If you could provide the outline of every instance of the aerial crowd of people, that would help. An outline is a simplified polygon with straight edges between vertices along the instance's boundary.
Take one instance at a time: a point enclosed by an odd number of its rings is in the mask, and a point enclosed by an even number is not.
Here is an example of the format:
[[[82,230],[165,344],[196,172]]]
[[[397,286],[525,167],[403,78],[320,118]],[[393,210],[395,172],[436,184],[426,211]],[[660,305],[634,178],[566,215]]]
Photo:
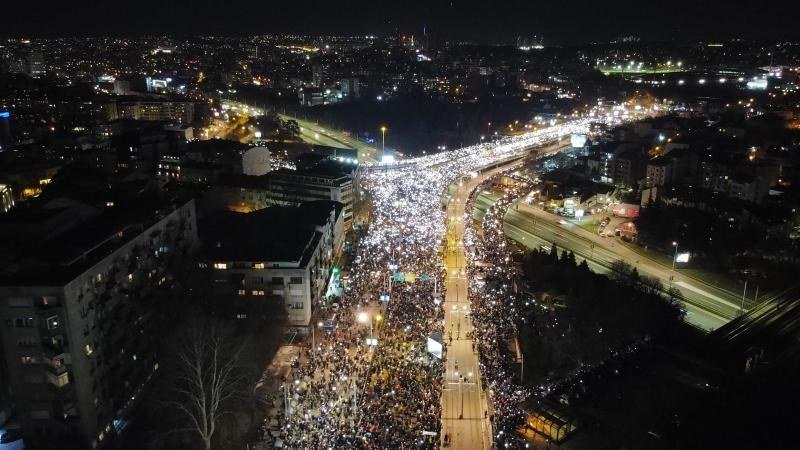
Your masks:
[[[442,356],[428,351],[427,339],[443,334],[444,313],[441,303],[444,275],[442,247],[445,230],[445,203],[452,183],[493,163],[500,162],[532,146],[550,142],[574,132],[585,131],[590,121],[581,119],[520,136],[405,161],[399,166],[373,166],[364,175],[363,188],[372,205],[372,217],[348,269],[346,286],[341,297],[315,304],[316,339],[282,386],[285,415],[282,430],[282,446],[293,449],[362,448],[373,449],[434,449],[441,444],[441,395],[447,342]],[[499,352],[500,342],[511,334],[513,303],[508,303],[509,287],[496,284],[475,285],[476,265],[468,264],[471,298],[481,370],[487,378],[496,442],[505,442],[502,434],[511,432],[507,424],[515,421],[521,394],[514,383],[506,383],[509,368]],[[492,264],[491,276],[500,277],[509,266],[503,251],[505,240],[478,245],[474,232],[468,230],[469,259]],[[501,239],[488,232],[485,239]]]

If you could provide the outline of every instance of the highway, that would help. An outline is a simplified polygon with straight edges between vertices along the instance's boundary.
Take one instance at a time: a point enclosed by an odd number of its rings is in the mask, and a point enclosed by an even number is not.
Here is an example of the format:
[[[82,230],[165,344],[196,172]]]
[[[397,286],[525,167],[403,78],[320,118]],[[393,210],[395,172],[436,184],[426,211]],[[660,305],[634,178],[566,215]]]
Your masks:
[[[586,259],[592,270],[602,273],[609,273],[612,262],[620,260],[625,261],[634,266],[641,275],[659,279],[666,288],[670,285],[670,276],[674,276],[673,285],[680,290],[684,297],[683,305],[687,313],[686,321],[705,330],[715,330],[739,315],[740,304],[738,296],[702,281],[682,274],[678,271],[673,272],[671,267],[646,258],[632,250],[612,237],[606,238],[594,234],[558,216],[521,202],[514,208],[510,208],[505,218],[505,231],[508,237],[530,249],[549,246],[553,243],[559,248],[573,251],[579,258]],[[498,198],[499,194],[483,191],[476,206],[484,211]],[[477,211],[478,218],[482,211]]]
[[[355,149],[360,162],[377,162],[379,153],[378,148],[352,137],[346,135],[342,132],[330,129],[313,122],[301,119],[296,117],[283,114],[278,115],[284,120],[293,120],[297,121],[301,131],[300,137],[305,142],[332,147]]]
[[[284,120],[296,120],[300,128],[300,139],[304,142],[312,144],[338,148],[347,148],[356,150],[360,162],[372,163],[377,162],[379,152],[377,148],[355,138],[348,136],[342,132],[325,127],[313,122],[285,114],[278,114]],[[252,106],[245,103],[231,100],[222,100],[222,104],[236,111],[242,112],[246,114],[261,115],[265,113],[263,108]]]

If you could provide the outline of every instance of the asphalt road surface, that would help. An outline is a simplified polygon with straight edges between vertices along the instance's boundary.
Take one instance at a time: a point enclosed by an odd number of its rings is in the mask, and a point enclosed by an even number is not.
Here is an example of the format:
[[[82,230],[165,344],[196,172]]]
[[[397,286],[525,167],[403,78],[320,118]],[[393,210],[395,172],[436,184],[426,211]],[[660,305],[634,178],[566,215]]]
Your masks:
[[[659,279],[667,288],[670,284],[670,277],[674,276],[673,285],[680,290],[684,297],[684,307],[687,313],[686,321],[707,330],[718,328],[737,316],[739,312],[740,304],[736,295],[698,279],[681,274],[680,271],[673,272],[671,266],[667,266],[638,254],[613,238],[606,238],[596,235],[569,222],[558,216],[520,202],[519,208],[510,208],[505,218],[505,233],[512,239],[531,249],[548,246],[554,243],[558,248],[572,251],[581,259],[586,259],[592,269],[601,273],[607,273],[614,261],[623,260],[637,268],[638,272],[642,275]],[[479,208],[488,207],[500,195],[483,192],[480,199]]]
[[[444,340],[447,347],[447,352],[442,395],[442,434],[450,437],[449,449],[464,450],[491,449],[491,424],[488,418],[489,401],[481,383],[478,354],[473,349],[473,340],[467,336],[473,329],[470,314],[467,281],[464,275],[465,255],[463,244],[465,202],[476,187],[492,175],[520,164],[519,159],[484,173],[478,177],[461,181],[458,188],[451,197],[447,207],[447,233],[444,251],[444,259],[447,275],[445,279],[444,324]],[[544,147],[549,150],[554,146]]]

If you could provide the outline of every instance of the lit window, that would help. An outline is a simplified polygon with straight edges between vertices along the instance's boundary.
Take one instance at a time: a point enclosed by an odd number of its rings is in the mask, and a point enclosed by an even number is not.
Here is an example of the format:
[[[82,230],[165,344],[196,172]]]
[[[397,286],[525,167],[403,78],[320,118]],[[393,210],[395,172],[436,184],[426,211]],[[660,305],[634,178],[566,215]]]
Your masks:
[[[246,295],[246,290],[242,289],[238,290],[238,296],[242,296]]]
[[[22,356],[21,359],[21,363],[25,365],[33,364],[35,363],[35,359],[33,357],[29,356]]]
[[[263,296],[265,295],[265,291],[263,290],[253,290],[252,293],[252,295],[259,296]]]
[[[46,319],[46,322],[48,330],[52,330],[58,328],[59,324],[58,316],[51,316]]]
[[[265,268],[265,264],[263,263],[255,263],[253,266],[254,269],[263,269]]]
[[[86,344],[85,347],[85,353],[87,357],[92,355],[93,353],[93,349],[91,345],[90,344]]]
[[[223,270],[227,269],[227,263],[214,263],[214,268],[219,270]]]
[[[48,380],[53,384],[56,386],[61,387],[67,385],[69,382],[69,376],[68,372],[65,372],[57,376],[49,375],[48,376]]]

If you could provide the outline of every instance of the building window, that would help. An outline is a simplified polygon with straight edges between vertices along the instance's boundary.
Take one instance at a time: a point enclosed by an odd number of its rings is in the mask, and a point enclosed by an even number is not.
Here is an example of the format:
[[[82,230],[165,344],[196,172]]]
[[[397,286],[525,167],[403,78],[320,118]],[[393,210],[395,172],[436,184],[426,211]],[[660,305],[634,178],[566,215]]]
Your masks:
[[[283,277],[272,277],[272,284],[277,285],[281,285],[285,282],[284,281]]]
[[[257,296],[263,296],[265,295],[265,291],[261,290],[253,290],[252,293],[252,295]]]
[[[59,325],[59,321],[58,316],[51,316],[46,319],[47,330],[52,330],[57,329]]]
[[[22,356],[21,359],[21,363],[25,365],[35,364],[36,362],[34,357],[30,356]]]
[[[301,277],[291,277],[290,279],[290,283],[293,284],[302,284],[303,282],[303,278]]]
[[[85,347],[85,353],[87,357],[91,356],[93,353],[93,349],[91,345],[90,344],[86,344]]]
[[[64,386],[69,383],[69,377],[68,372],[64,372],[56,377],[54,383],[52,383],[59,387],[60,387]]]
[[[263,269],[265,268],[265,264],[263,262],[261,263],[254,263],[253,268],[256,269]]]
[[[17,345],[20,347],[33,347],[37,346],[36,340],[33,338],[21,338],[17,340]]]
[[[227,263],[214,263],[214,268],[220,270],[226,270],[227,268]]]
[[[246,295],[246,290],[242,289],[238,290],[238,296],[242,296]]]
[[[201,262],[202,263],[198,263],[198,268],[203,269],[208,268],[207,263]]]

